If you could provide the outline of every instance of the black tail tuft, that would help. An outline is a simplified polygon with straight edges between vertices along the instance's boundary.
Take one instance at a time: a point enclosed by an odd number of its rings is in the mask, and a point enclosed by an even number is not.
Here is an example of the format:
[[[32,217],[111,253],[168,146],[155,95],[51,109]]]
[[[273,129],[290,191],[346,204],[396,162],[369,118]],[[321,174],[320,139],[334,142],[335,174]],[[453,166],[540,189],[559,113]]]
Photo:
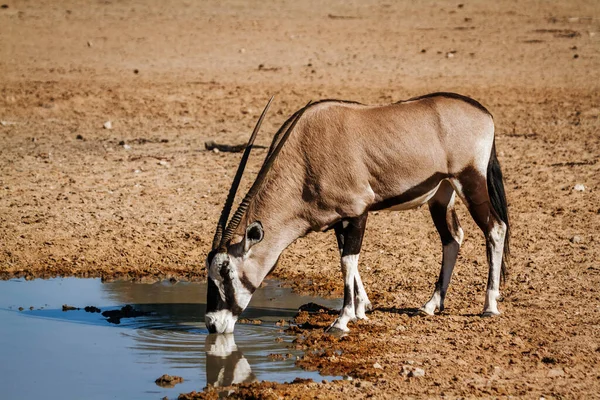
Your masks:
[[[502,281],[505,282],[508,274],[508,261],[510,253],[510,228],[507,201],[506,198],[501,168],[496,155],[495,143],[492,148],[492,149],[487,171],[487,185],[489,197],[493,208],[497,215],[506,225],[506,232],[501,270]]]

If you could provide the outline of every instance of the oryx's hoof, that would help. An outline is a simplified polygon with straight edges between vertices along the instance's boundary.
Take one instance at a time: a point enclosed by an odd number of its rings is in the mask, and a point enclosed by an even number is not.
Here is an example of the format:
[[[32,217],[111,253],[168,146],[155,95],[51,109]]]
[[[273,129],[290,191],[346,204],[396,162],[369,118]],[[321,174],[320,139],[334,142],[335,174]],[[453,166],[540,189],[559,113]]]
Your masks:
[[[347,325],[339,323],[340,322],[336,319],[337,320],[324,330],[326,333],[335,334],[346,333],[350,332],[350,330],[347,326]]]
[[[434,311],[432,312],[428,311],[426,308],[422,307],[423,308],[420,308],[414,312],[413,316],[420,316],[424,317],[429,316],[434,316]]]
[[[482,318],[487,318],[494,317],[500,315],[500,312],[488,311],[484,311],[481,315]]]

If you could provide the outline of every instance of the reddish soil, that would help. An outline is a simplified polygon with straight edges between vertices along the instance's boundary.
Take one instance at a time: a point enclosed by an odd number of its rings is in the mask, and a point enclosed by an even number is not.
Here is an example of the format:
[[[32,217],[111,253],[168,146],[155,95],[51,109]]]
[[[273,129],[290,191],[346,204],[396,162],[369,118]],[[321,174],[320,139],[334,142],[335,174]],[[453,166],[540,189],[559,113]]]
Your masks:
[[[378,212],[369,217],[360,269],[374,308],[369,321],[351,324],[352,334],[343,338],[324,336],[319,329],[303,331],[295,345],[308,350],[299,365],[356,378],[352,381],[326,383],[267,384],[239,387],[239,396],[356,397],[492,397],[594,397],[600,390],[600,8],[597,1],[541,2],[351,1],[325,5],[319,1],[292,2],[94,1],[6,0],[7,8],[0,8],[0,273],[2,277],[86,276],[139,279],[185,278],[205,279],[204,260],[239,154],[204,151],[205,140],[234,145],[244,142],[268,97],[277,96],[257,143],[267,145],[281,122],[310,99],[337,98],[383,104],[435,91],[453,91],[479,99],[495,116],[499,158],[504,170],[512,220],[512,262],[499,318],[480,319],[487,274],[483,237],[461,204],[458,214],[466,234],[443,314],[435,317],[410,317],[410,312],[428,299],[439,271],[441,247],[426,207],[402,213]],[[302,292],[341,297],[342,283],[334,237],[330,234],[310,234],[286,250],[274,275]],[[245,186],[259,167],[266,150],[257,149],[250,163]],[[309,325],[326,324],[330,315],[321,315]],[[422,377],[409,376],[414,367],[425,370]]]

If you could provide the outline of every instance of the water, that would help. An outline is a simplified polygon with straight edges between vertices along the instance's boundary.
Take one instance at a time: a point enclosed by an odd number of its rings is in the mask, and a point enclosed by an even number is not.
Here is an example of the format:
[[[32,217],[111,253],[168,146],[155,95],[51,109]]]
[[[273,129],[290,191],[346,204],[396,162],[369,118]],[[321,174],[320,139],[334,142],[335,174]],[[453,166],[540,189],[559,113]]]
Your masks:
[[[288,382],[296,378],[333,379],[295,367],[294,361],[299,352],[289,348],[292,338],[281,331],[274,322],[293,318],[299,306],[312,301],[331,307],[340,307],[340,302],[296,295],[272,282],[257,291],[242,318],[258,318],[265,322],[261,325],[236,324],[235,335],[209,335],[204,325],[206,285],[199,283],[166,283],[144,284],[128,282],[101,283],[99,279],[62,278],[58,279],[28,281],[22,280],[0,281],[0,399],[119,399],[176,398],[179,393],[202,390],[208,383],[217,386],[260,380]],[[99,313],[83,311],[84,306],[95,306],[104,311],[119,309],[128,304],[148,315],[109,321]],[[155,380],[163,374],[182,376],[185,381],[172,388],[156,386]],[[293,354],[292,359],[274,360],[270,354]],[[82,308],[74,311],[62,311],[63,304]]]

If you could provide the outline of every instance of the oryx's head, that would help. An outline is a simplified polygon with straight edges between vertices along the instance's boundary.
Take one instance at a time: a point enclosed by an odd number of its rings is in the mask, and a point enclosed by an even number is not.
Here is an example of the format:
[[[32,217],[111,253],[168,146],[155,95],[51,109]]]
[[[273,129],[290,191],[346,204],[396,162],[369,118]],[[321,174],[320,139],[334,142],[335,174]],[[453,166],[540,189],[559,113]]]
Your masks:
[[[251,201],[260,189],[264,181],[265,177],[273,162],[306,107],[295,114],[291,120],[282,127],[275,136],[263,165],[254,183],[229,222],[227,222],[236,193],[255,138],[271,102],[271,98],[262,113],[250,138],[239,165],[218,223],[213,241],[212,249],[209,253],[206,262],[208,274],[207,304],[205,320],[208,330],[212,333],[232,333],[239,314],[247,307],[253,293],[263,280],[258,270],[261,266],[252,258],[252,247],[262,241],[265,235],[261,221],[247,221],[245,229],[240,229],[240,224]]]

